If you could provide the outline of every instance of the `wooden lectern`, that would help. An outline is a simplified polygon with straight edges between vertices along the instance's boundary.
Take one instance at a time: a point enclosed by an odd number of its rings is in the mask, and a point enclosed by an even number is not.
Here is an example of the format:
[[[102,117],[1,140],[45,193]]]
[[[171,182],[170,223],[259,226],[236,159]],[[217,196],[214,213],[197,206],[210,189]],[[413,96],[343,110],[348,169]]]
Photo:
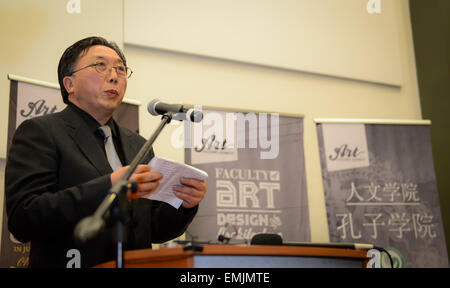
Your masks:
[[[192,246],[180,246],[173,248],[162,248],[155,250],[149,249],[126,251],[124,257],[125,268],[301,268],[305,267],[324,268],[342,267],[347,268],[353,267],[358,268],[365,267],[369,258],[367,258],[367,251],[363,249],[335,248],[322,247],[294,246],[252,245],[196,245]],[[97,268],[112,268],[116,266],[115,261],[111,261],[95,266]]]

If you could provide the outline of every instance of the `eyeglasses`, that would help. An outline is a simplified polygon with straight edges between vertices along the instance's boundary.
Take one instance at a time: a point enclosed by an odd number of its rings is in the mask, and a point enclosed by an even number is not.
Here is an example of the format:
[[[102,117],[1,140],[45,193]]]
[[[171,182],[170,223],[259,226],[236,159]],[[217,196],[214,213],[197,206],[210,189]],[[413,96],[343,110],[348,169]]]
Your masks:
[[[96,62],[98,63],[91,64],[74,71],[73,71],[68,75],[70,76],[77,72],[90,67],[94,67],[97,72],[104,75],[109,75],[114,67],[115,70],[118,77],[123,78],[130,78],[133,72],[130,68],[122,65],[114,66],[110,66],[103,62]]]

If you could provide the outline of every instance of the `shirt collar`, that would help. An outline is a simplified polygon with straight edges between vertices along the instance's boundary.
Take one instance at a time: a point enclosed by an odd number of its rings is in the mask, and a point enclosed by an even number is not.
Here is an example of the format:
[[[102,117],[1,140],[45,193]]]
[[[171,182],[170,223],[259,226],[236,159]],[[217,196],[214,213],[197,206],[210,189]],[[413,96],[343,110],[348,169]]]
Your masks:
[[[101,126],[99,122],[88,113],[74,104],[70,102],[68,104],[69,108],[70,107],[84,120],[88,127],[90,131],[96,132],[95,131]],[[108,125],[111,129],[113,137],[117,137],[117,131],[116,126],[112,117],[106,122],[107,123],[104,125]]]

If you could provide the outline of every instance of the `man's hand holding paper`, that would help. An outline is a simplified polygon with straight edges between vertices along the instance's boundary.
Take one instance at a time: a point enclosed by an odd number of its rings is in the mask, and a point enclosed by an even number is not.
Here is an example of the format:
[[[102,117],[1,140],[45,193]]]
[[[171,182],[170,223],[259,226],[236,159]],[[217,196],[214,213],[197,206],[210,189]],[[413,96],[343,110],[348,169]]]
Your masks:
[[[198,205],[203,199],[206,192],[206,180],[201,180],[186,178],[181,178],[180,183],[186,186],[176,186],[178,185],[173,186],[174,193],[176,197],[184,201],[182,204],[184,208],[192,208]]]
[[[184,208],[192,208],[198,205],[204,197],[207,190],[205,180],[208,176],[206,172],[188,165],[160,158],[154,157],[149,164],[152,168],[151,171],[161,173],[164,177],[158,182],[160,183],[155,192],[147,198],[162,201],[163,201],[178,209],[182,204]]]
[[[131,193],[131,191],[128,191],[127,196],[130,200],[140,198],[147,198],[154,193],[159,185],[159,181],[162,179],[163,175],[160,173],[151,171],[151,167],[147,165],[141,164],[137,166],[134,172],[129,179],[129,183],[136,181],[137,185],[137,189],[136,193]],[[125,166],[114,171],[111,175],[111,180],[112,186],[118,181],[120,180],[127,170],[128,170],[129,166]]]

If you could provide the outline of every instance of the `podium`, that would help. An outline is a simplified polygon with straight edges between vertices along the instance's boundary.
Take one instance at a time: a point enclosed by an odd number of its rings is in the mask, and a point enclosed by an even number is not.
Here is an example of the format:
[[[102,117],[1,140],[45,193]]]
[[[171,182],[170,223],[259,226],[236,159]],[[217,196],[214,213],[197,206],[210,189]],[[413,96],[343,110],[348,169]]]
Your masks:
[[[248,245],[219,245],[209,244],[207,245],[179,246],[172,248],[161,248],[156,250],[148,249],[125,251],[124,256],[124,268],[305,268],[309,267],[318,268],[365,268],[368,260],[366,250],[362,249],[336,248],[300,246]],[[114,268],[116,265],[115,261],[110,261],[96,266],[93,268]]]

